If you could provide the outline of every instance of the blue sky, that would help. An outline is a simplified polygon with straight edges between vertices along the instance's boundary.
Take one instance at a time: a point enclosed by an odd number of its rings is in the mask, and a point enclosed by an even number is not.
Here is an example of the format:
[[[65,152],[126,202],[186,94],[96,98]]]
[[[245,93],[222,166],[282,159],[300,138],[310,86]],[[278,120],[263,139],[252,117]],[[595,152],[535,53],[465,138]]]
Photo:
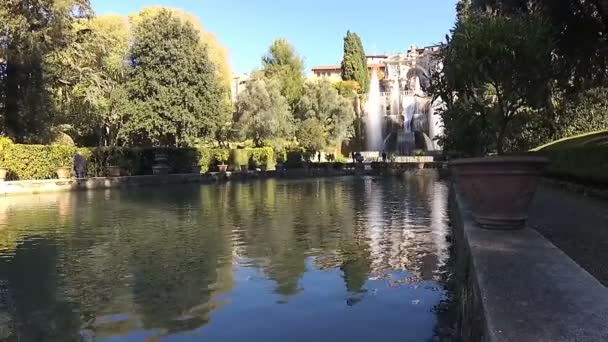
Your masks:
[[[455,20],[455,0],[384,0],[380,1],[344,0],[304,0],[300,1],[284,0],[92,0],[95,11],[99,14],[115,13],[126,14],[136,12],[144,7],[154,5],[164,5],[182,9],[199,17],[206,29],[215,33],[219,39],[229,50],[233,71],[237,73],[247,72],[260,66],[260,59],[275,38],[283,37],[290,41],[304,58],[307,74],[314,65],[339,64],[342,56],[343,37],[348,29],[361,35],[367,53],[387,53],[404,51],[412,44],[422,46],[442,42]]]

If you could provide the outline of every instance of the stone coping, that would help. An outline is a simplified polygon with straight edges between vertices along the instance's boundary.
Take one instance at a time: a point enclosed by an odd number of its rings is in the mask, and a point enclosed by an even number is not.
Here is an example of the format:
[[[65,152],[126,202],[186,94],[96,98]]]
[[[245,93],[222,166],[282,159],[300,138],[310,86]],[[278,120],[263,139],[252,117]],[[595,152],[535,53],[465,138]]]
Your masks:
[[[242,181],[266,178],[298,178],[342,176],[354,174],[358,172],[353,170],[313,169],[307,170],[299,169],[280,172],[276,171],[268,171],[264,172],[258,171],[234,172],[213,172],[202,174],[194,174],[145,175],[113,177],[98,177],[82,179],[55,179],[12,181],[0,182],[0,196],[6,195],[33,194],[66,191],[76,191],[105,189],[127,187],[198,183],[202,184],[227,181]]]
[[[462,260],[466,259],[464,286],[463,313],[464,319],[460,326],[462,341],[519,342],[550,342],[572,341],[585,342],[608,341],[608,289],[539,233],[529,228],[517,231],[492,231],[479,228],[473,220],[466,204],[460,195],[454,194],[451,198],[452,214],[457,265],[457,274],[463,271]],[[481,325],[471,327],[466,324]]]

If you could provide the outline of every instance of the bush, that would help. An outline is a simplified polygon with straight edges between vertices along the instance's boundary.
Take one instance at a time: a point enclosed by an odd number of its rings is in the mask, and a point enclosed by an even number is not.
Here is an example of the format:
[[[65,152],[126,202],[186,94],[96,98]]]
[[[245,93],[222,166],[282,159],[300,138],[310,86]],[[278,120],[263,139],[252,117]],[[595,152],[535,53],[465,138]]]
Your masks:
[[[556,150],[545,150],[538,153],[548,157],[550,161],[547,172],[551,176],[579,182],[593,184],[599,184],[608,186],[608,146],[594,146],[590,147],[579,147]]]
[[[189,148],[142,148],[108,147],[80,148],[64,145],[27,145],[15,144],[8,138],[0,137],[0,166],[8,168],[7,180],[47,179],[55,178],[57,168],[64,166],[73,167],[73,159],[76,152],[80,151],[87,159],[87,175],[93,177],[105,176],[106,166],[118,166],[122,168],[124,173],[128,175],[144,175],[153,173],[152,167],[155,163],[155,155],[160,152],[167,154],[167,161],[171,173],[191,173],[194,165],[199,165],[202,172],[207,172],[219,164],[225,164],[230,161],[234,165],[249,165],[259,169],[265,165],[269,169],[273,169],[276,163],[274,151],[271,147],[230,150],[226,149],[213,149],[205,147]]]

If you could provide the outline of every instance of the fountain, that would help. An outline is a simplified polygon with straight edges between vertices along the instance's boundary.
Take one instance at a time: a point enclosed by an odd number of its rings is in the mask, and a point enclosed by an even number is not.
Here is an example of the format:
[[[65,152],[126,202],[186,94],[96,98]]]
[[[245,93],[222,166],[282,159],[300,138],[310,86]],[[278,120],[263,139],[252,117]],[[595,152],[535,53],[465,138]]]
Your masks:
[[[384,109],[382,102],[380,91],[380,83],[376,69],[372,73],[372,76],[368,95],[367,106],[367,111],[366,130],[367,142],[366,146],[368,151],[380,151],[383,149],[382,124],[384,116]]]
[[[370,86],[366,106],[365,132],[366,138],[366,152],[361,152],[366,161],[373,161],[378,159],[381,150],[391,154],[410,156],[419,150],[430,152],[440,150],[436,138],[443,134],[440,112],[442,105],[440,101],[434,101],[427,92],[432,73],[440,67],[435,56],[434,50],[419,51],[416,47],[412,47],[406,54],[389,56],[381,67],[385,75],[384,80],[379,80],[379,69],[372,70]],[[391,108],[387,113],[386,104]]]

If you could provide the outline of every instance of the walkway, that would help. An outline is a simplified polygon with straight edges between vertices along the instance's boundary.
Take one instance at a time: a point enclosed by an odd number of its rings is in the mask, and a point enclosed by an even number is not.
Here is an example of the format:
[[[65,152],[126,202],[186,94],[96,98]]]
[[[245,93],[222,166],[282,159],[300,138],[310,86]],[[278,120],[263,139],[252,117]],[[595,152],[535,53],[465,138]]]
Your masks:
[[[533,203],[529,223],[531,227],[537,230],[591,274],[608,287],[608,201],[588,197],[549,186],[542,186],[539,190]]]

